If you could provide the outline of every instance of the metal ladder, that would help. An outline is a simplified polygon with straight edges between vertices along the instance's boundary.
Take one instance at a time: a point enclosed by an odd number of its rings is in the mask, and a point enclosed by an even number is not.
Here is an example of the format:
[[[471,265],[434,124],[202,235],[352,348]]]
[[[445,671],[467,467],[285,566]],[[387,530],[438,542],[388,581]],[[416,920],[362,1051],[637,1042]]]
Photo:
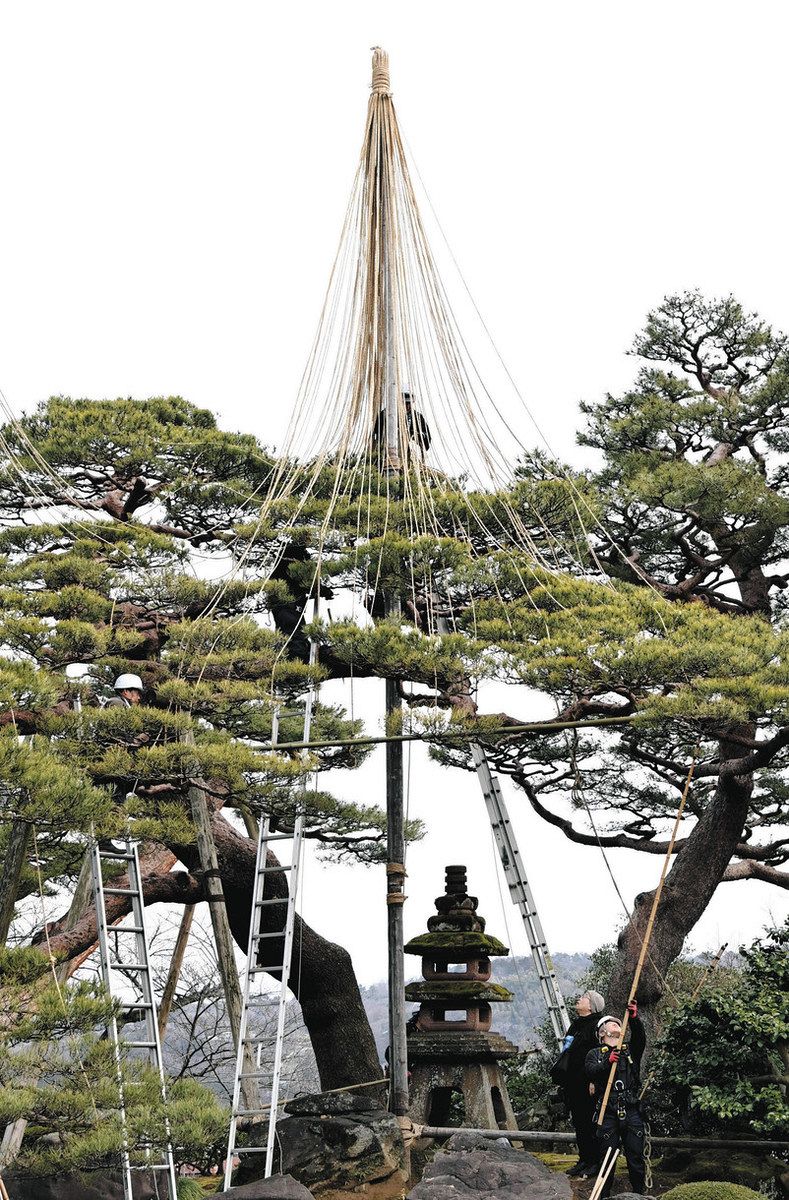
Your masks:
[[[561,1044],[570,1024],[568,1012],[557,980],[532,891],[527,879],[523,863],[498,779],[492,772],[485,752],[479,744],[471,743],[471,751],[503,869],[513,903],[519,908],[530,946],[545,1002],[556,1038]]]
[[[143,1145],[131,1146],[128,1141],[127,1118],[127,1086],[124,1081],[122,1050],[138,1049],[159,1074],[162,1099],[166,1101],[164,1073],[144,916],[142,885],[137,844],[129,837],[113,839],[113,845],[122,845],[121,849],[103,848],[95,838],[90,849],[94,899],[97,917],[101,973],[108,995],[119,1003],[122,1013],[143,1014],[145,1034],[133,1041],[121,1040],[116,1015],[111,1016],[108,1032],[113,1044],[119,1094],[119,1108],[123,1133],[122,1164],[124,1200],[133,1200],[132,1171],[161,1172],[166,1179],[168,1200],[177,1200],[177,1186],[169,1123],[165,1117],[162,1137],[148,1139]],[[108,925],[105,898],[110,895],[130,897],[132,925]],[[126,1001],[119,993],[113,977],[120,973],[136,975],[142,995],[142,1001]],[[128,887],[105,886],[102,873],[102,862],[124,864],[128,878]],[[120,942],[123,936],[125,945],[129,944],[134,957],[130,962],[121,961]],[[146,1161],[140,1164],[132,1163],[131,1156],[136,1149],[145,1151]],[[154,1149],[161,1157],[157,1162],[152,1155]]]
[[[224,1182],[225,1190],[231,1187],[234,1155],[265,1153],[265,1178],[272,1174],[282,1066],[286,1017],[298,887],[303,845],[303,809],[298,805],[291,832],[271,832],[270,814],[262,814],[259,830],[247,957],[246,963],[232,1108]],[[259,1053],[253,1077],[259,1080],[271,1075],[270,1103],[257,1109],[242,1108],[241,1080],[250,1076],[244,1073],[243,1059],[245,1048],[256,1044],[256,1039],[249,1036],[250,1015],[253,1010],[272,1008],[271,993],[253,992],[253,979],[266,974],[279,974],[280,984],[276,996],[277,1016],[273,1068],[262,1068]],[[266,1143],[262,1146],[236,1146],[238,1119],[261,1117],[268,1115]],[[261,942],[278,938],[283,940],[282,962],[264,967],[257,964]],[[279,840],[292,840],[290,862],[272,867],[266,866],[268,845]],[[280,929],[272,932],[260,932],[263,907],[285,906],[284,922]],[[267,877],[280,872],[290,872],[288,897],[267,897],[265,893]],[[305,707],[303,741],[309,740],[316,689],[310,688]],[[278,718],[275,712],[272,722],[271,746],[275,747],[278,735]],[[311,646],[310,664],[316,660],[317,646]]]

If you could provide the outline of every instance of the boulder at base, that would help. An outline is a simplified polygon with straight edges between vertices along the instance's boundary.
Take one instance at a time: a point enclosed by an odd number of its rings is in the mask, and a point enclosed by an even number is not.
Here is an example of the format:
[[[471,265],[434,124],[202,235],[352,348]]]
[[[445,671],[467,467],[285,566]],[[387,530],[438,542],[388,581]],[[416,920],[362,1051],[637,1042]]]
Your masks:
[[[313,1200],[312,1193],[300,1183],[289,1175],[273,1175],[267,1179],[263,1179],[214,1194],[214,1200],[220,1200],[224,1197],[231,1200]]]
[[[5,1172],[2,1179],[12,1200],[124,1200],[123,1178],[120,1171],[73,1173],[54,1176],[29,1175],[15,1172]],[[134,1200],[155,1200],[158,1195],[153,1177],[150,1173],[136,1172],[132,1173]]]
[[[398,1120],[373,1099],[347,1093],[306,1097],[291,1101],[284,1107],[288,1115],[277,1123],[278,1167],[284,1173],[291,1175],[316,1195],[328,1191],[353,1191],[402,1173],[404,1162],[403,1142]],[[251,1180],[254,1172],[262,1170],[262,1164],[255,1161],[261,1156],[250,1155],[244,1157],[236,1176],[241,1183]],[[265,1137],[265,1129],[252,1131],[253,1139]],[[233,1189],[231,1196],[237,1196],[237,1190]]]
[[[408,1195],[408,1200],[487,1200],[495,1197],[499,1200],[570,1200],[572,1193],[570,1180],[566,1176],[553,1173],[541,1162],[526,1151],[515,1149],[508,1143],[481,1137],[476,1134],[459,1133],[453,1136],[428,1166],[421,1181]]]

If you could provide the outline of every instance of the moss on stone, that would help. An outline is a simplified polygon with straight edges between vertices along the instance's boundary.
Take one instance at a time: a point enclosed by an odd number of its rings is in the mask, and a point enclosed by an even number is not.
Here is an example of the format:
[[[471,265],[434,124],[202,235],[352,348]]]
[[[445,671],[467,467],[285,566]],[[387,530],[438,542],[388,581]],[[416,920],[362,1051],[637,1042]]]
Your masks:
[[[404,952],[422,956],[429,956],[439,952],[439,957],[445,957],[444,951],[454,952],[461,951],[456,960],[452,956],[449,961],[462,961],[466,955],[481,953],[491,956],[507,956],[510,950],[496,938],[478,931],[438,931],[425,933],[410,940],[404,947]]]
[[[513,998],[513,993],[501,985],[489,982],[473,981],[422,981],[408,984],[405,989],[406,999],[412,1002],[435,1001],[457,1001],[459,1006],[472,1001],[489,1002],[510,1002]]]

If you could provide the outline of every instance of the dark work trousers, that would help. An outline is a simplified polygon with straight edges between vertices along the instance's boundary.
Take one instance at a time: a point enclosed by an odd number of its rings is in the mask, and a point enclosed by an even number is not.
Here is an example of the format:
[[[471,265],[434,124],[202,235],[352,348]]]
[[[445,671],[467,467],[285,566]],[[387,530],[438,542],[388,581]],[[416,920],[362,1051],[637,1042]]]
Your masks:
[[[571,1121],[575,1131],[580,1161],[592,1165],[598,1161],[600,1144],[595,1132],[594,1121],[595,1099],[588,1094],[588,1086],[580,1090],[570,1092],[568,1099]]]
[[[645,1182],[644,1139],[644,1123],[637,1106],[632,1104],[626,1104],[623,1116],[618,1116],[615,1107],[608,1109],[601,1125],[598,1143],[601,1164],[609,1147],[623,1150],[627,1164],[631,1187],[634,1192],[643,1194]],[[613,1171],[609,1176],[601,1195],[605,1197],[609,1195],[613,1181]]]

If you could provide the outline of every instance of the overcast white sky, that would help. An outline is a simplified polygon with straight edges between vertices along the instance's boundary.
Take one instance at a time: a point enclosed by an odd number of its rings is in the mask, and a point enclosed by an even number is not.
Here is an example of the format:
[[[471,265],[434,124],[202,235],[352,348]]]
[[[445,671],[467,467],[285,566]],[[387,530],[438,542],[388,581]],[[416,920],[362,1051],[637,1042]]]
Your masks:
[[[361,141],[373,44],[388,48],[400,124],[455,256],[502,354],[555,450],[582,463],[585,453],[573,447],[580,401],[627,385],[635,365],[623,355],[645,312],[667,292],[697,285],[710,294],[732,292],[781,327],[789,327],[785,65],[789,12],[782,3],[679,2],[545,4],[444,2],[139,2],[133,5],[39,0],[37,4],[0,3],[0,164],[0,385],[17,412],[54,393],[98,397],[180,394],[215,411],[223,425],[280,442],[315,326]],[[467,861],[493,932],[504,934],[483,807],[473,782],[421,765],[414,750],[411,809],[430,821],[430,837],[411,854],[407,933],[421,930],[447,862]],[[508,790],[552,948],[589,951],[614,931],[618,905],[595,852],[572,847],[528,815]],[[308,866],[304,915],[350,948],[364,982],[385,975],[384,873]],[[722,888],[693,938],[697,949],[750,937],[787,903],[775,890],[753,883]],[[627,898],[656,882],[659,863],[617,853],[612,859]],[[383,765],[377,757],[350,787],[369,798],[381,793]],[[510,915],[515,949],[525,950],[524,934]]]

